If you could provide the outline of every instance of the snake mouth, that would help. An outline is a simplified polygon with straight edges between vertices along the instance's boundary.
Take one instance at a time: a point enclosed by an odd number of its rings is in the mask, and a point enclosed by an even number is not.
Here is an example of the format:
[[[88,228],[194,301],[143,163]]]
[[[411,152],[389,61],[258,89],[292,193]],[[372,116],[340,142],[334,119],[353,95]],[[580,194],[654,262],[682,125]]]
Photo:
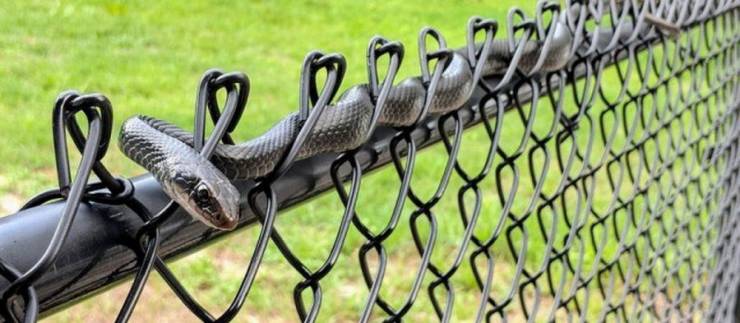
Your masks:
[[[212,227],[222,230],[231,230],[235,229],[238,224],[238,217],[226,216],[221,212],[215,211],[210,210],[212,209],[203,209],[202,207],[201,211],[207,214],[208,221],[205,221],[205,223]]]
[[[223,230],[232,230],[237,226],[239,217],[238,207],[233,206],[232,200],[220,200],[218,196],[213,193],[206,183],[200,182],[190,194],[189,203],[196,206],[195,211],[207,221],[203,221],[210,226]],[[229,183],[217,185],[218,190],[229,190],[233,186]]]

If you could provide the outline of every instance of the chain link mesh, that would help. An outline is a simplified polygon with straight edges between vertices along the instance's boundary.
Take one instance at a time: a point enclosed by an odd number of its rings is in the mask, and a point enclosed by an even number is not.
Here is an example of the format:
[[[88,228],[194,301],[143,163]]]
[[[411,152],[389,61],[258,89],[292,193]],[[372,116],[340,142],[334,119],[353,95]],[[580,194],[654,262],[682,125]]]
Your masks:
[[[415,128],[399,129],[389,143],[393,168],[399,180],[386,189],[396,193],[386,225],[377,228],[357,205],[367,167],[358,160],[359,150],[343,153],[333,161],[330,172],[337,198],[343,206],[337,230],[324,261],[308,265],[287,243],[274,223],[279,212],[274,181],[283,174],[268,177],[248,193],[250,207],[259,219],[260,233],[242,282],[227,311],[215,317],[190,295],[156,252],[160,240],[157,228],[177,206],[172,203],[156,215],[128,195],[128,181],[112,179],[104,187],[118,186],[109,196],[85,197],[99,203],[123,202],[146,222],[138,235],[142,244],[138,273],[118,320],[128,320],[151,270],[156,269],[192,313],[203,321],[234,319],[248,298],[267,246],[272,243],[302,279],[293,289],[296,312],[302,321],[315,321],[322,311],[322,281],[347,254],[342,252],[350,230],[360,234],[363,241],[355,256],[368,293],[357,319],[395,321],[406,319],[420,298],[428,298],[435,319],[449,322],[461,310],[477,321],[552,321],[571,320],[618,321],[688,321],[731,322],[737,320],[740,262],[739,197],[740,140],[738,66],[740,15],[737,1],[614,1],[590,3],[568,22],[576,44],[571,63],[558,72],[526,74],[520,71],[498,83],[480,80],[478,101],[428,123],[428,132],[438,134],[445,153],[434,156],[441,170],[437,179],[416,184],[413,174],[427,144],[414,139]],[[2,264],[0,274],[15,285],[3,292],[5,320],[34,319],[38,306],[33,281],[9,264]],[[638,25],[658,16],[682,28],[678,36],[662,34],[656,24],[649,33],[636,33],[613,41],[605,48],[596,47],[598,28],[619,31],[625,21]],[[409,234],[416,252],[403,271],[388,275],[389,255],[402,234]],[[450,230],[439,223],[439,217],[459,217],[460,229],[452,244],[439,247],[438,240]],[[71,110],[86,112],[96,130],[107,117],[100,100]],[[211,71],[210,78],[239,79],[228,91],[248,91],[247,77]],[[29,208],[54,198],[79,199],[62,190],[30,201]],[[104,181],[101,153],[96,161],[90,160],[82,182],[86,184],[91,168]],[[384,289],[393,278],[409,281],[408,289]],[[85,147],[86,139],[79,130],[69,130],[79,147]],[[60,95],[60,103],[80,101],[78,93]],[[459,277],[465,275],[473,288],[459,288]],[[438,206],[453,200],[457,213]],[[544,30],[545,22],[537,16],[535,27]],[[465,139],[476,131],[475,141]]]

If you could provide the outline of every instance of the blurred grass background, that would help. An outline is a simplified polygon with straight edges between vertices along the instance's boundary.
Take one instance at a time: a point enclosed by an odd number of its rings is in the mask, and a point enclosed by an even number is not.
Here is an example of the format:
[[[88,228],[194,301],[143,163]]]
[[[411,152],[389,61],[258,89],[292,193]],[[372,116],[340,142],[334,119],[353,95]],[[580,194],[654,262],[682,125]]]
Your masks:
[[[464,46],[466,21],[473,14],[505,21],[506,12],[516,1],[449,1],[427,0],[387,1],[196,1],[187,3],[175,1],[36,1],[3,3],[6,12],[0,15],[0,109],[5,121],[0,126],[0,160],[0,214],[12,213],[22,202],[43,189],[54,186],[55,177],[50,128],[51,104],[58,93],[67,89],[104,93],[113,102],[116,126],[131,115],[143,114],[161,118],[190,129],[198,78],[210,67],[247,72],[253,84],[248,107],[235,136],[243,141],[259,134],[296,108],[299,70],[304,55],[312,49],[343,53],[349,62],[343,88],[365,82],[365,47],[375,33],[404,42],[407,54],[397,79],[418,74],[416,35],[423,26],[437,27],[445,36],[450,47]],[[258,230],[251,227],[171,264],[175,273],[212,313],[220,313],[229,303],[251,254]],[[289,211],[279,218],[276,225],[298,255],[313,269],[323,262],[335,236],[342,208],[334,193],[329,193]],[[237,322],[280,322],[297,320],[291,291],[300,278],[271,244],[247,302]],[[319,322],[356,321],[368,294],[358,267],[357,251],[364,239],[352,228],[336,268],[322,282],[324,297]],[[387,244],[390,260],[381,294],[397,307],[409,289],[420,260],[408,230],[408,211]],[[384,226],[392,209],[398,180],[394,171],[388,168],[364,178],[357,211],[368,226],[376,230]],[[432,260],[443,268],[449,267],[463,233],[455,194],[462,180],[454,175],[449,191],[436,208],[439,232]],[[195,320],[154,272],[134,315],[134,321],[190,322]],[[128,289],[128,282],[44,319],[48,322],[77,321],[103,322],[113,320]],[[453,321],[471,321],[480,296],[467,260],[452,280],[456,293]],[[433,193],[446,159],[444,147],[437,145],[418,157],[412,186],[424,197]],[[511,287],[516,260],[503,238],[492,247],[497,261],[493,294],[501,299]],[[489,142],[480,126],[464,135],[460,161],[472,170],[481,167]],[[484,184],[484,209],[475,232],[485,237],[495,228],[501,208],[491,175]],[[526,213],[534,188],[528,179],[513,187],[514,170],[506,168],[496,175],[507,189],[517,190],[517,200],[511,212]],[[513,238],[527,240],[527,266],[534,272],[541,262],[546,244],[538,234],[523,237],[515,231]],[[113,148],[104,161],[114,173],[131,177],[144,171]],[[435,317],[426,290],[422,290],[408,317],[411,321],[428,321]],[[503,131],[502,148],[509,152],[516,147],[525,129],[514,115]],[[598,184],[594,191],[596,209],[607,207],[613,195],[607,184],[605,171],[594,175]],[[554,117],[550,106],[544,102],[538,106],[535,133],[547,133]],[[552,166],[543,191],[553,193],[562,176]],[[534,219],[526,224],[525,233],[540,231]],[[536,1],[517,3],[531,14]],[[527,158],[520,158],[516,166],[528,172]],[[549,299],[542,297],[540,307],[546,313]],[[592,251],[586,253],[586,264],[594,261]],[[543,155],[533,154],[538,163],[545,163]],[[608,246],[604,254],[614,254],[614,246]],[[511,320],[524,319],[512,313]],[[612,122],[621,123],[615,115]],[[527,299],[534,297],[529,289]]]

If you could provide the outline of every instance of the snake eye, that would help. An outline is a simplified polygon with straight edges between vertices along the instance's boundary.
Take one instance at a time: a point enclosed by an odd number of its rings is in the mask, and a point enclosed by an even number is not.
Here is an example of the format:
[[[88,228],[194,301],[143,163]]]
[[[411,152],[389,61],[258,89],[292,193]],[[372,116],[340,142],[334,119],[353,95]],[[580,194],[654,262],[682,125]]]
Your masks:
[[[197,186],[196,191],[195,189],[196,198],[201,201],[206,201],[210,199],[210,191],[207,186],[202,184]]]

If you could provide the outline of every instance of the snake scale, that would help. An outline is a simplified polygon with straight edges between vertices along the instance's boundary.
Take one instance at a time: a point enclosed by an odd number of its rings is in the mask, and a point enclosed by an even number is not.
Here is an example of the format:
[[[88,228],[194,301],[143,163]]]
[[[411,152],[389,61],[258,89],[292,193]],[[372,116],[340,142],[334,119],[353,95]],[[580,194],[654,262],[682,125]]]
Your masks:
[[[125,121],[120,132],[119,145],[124,154],[151,172],[162,186],[164,192],[195,218],[212,227],[224,230],[232,229],[238,224],[240,194],[231,181],[259,178],[270,173],[295,139],[301,127],[299,115],[294,113],[281,120],[261,136],[236,145],[218,144],[209,161],[193,149],[193,134],[167,122],[144,116],[136,116]],[[334,105],[326,108],[296,158],[302,159],[322,153],[347,151],[363,144],[369,129],[374,108],[368,85],[364,84],[347,89]],[[470,97],[475,87],[471,65],[467,58],[457,50],[441,75],[428,110],[428,115],[437,116],[459,109]],[[406,127],[414,125],[425,104],[426,89],[420,77],[410,77],[391,87],[385,104],[378,120],[378,125],[392,127]],[[569,62],[573,38],[565,22],[565,11],[554,23],[553,37],[540,71],[556,71]],[[484,61],[482,76],[505,74],[513,59],[508,40],[494,40]],[[517,67],[524,72],[530,71],[538,63],[544,47],[544,40],[529,40],[524,43],[523,53]]]

